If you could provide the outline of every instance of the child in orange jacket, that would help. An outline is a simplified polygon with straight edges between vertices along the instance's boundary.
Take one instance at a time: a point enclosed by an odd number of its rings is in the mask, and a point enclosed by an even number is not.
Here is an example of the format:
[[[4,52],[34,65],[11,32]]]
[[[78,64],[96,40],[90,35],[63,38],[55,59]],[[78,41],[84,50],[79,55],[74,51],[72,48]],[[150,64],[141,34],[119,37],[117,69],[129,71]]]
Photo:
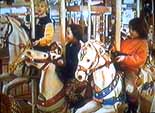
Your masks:
[[[116,62],[118,62],[120,65],[121,70],[125,72],[125,86],[127,93],[129,96],[129,110],[130,110],[135,113],[138,111],[136,111],[137,109],[138,103],[137,98],[138,94],[137,89],[137,84],[139,70],[145,63],[147,59],[148,53],[147,33],[146,25],[142,19],[140,18],[135,18],[131,20],[130,19],[129,26],[130,38],[126,39],[127,40],[122,40],[120,48],[120,52],[126,55],[120,55],[115,58]],[[131,97],[133,98],[130,98]]]
[[[133,73],[137,74],[140,68],[145,64],[148,54],[148,50],[147,35],[147,31],[146,26],[142,19],[138,18],[133,18],[135,19],[130,20],[129,25],[130,38],[122,41],[121,44],[120,48],[120,52],[125,54],[127,55],[121,55],[116,57],[116,61],[121,63],[120,64],[122,69],[129,72],[135,72]]]

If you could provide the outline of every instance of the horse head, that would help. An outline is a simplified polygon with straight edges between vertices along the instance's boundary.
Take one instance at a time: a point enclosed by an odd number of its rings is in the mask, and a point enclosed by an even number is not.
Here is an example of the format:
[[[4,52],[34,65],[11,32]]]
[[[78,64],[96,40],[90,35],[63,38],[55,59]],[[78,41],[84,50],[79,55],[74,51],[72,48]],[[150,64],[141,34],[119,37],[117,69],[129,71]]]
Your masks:
[[[7,39],[11,33],[13,28],[12,29],[12,25],[11,25],[9,20],[7,16],[4,16],[0,15],[0,20],[1,18],[0,25],[0,47],[3,48],[7,45],[6,44]]]
[[[0,15],[0,20],[1,18],[0,25],[0,36],[1,48],[5,46],[11,44],[9,45],[17,46],[20,44],[18,43],[23,43],[25,46],[28,41],[29,43],[29,39],[27,34],[22,26],[21,22],[19,21],[15,18],[10,16],[4,15]]]
[[[108,67],[110,64],[111,60],[108,54],[106,53],[103,43],[100,42],[95,40],[91,40],[84,43],[84,44],[81,48],[78,55],[78,62],[79,60],[78,64],[76,72],[75,71],[75,76],[77,80],[82,81],[87,80],[89,75],[92,75],[92,73],[103,67]]]
[[[39,51],[31,49],[25,51],[25,52],[22,57],[26,62],[27,65],[31,65],[34,66],[39,69],[43,68],[44,66],[49,64],[50,63],[56,63],[57,60],[61,60],[62,58],[63,49],[61,44],[58,42],[53,42],[50,46],[50,51],[46,52]]]

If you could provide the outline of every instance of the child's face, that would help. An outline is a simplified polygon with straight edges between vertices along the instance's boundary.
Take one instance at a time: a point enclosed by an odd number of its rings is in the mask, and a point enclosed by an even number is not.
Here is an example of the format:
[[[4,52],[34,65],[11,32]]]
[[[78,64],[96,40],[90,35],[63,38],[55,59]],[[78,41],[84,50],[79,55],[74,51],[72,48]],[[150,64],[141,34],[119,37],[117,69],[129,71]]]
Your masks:
[[[37,8],[37,12],[39,16],[44,15],[46,13],[47,9],[47,7],[45,3],[42,2],[38,4]]]
[[[138,33],[134,30],[133,31],[130,27],[129,30],[131,39],[132,38],[139,38],[139,37]]]
[[[72,42],[73,38],[73,35],[71,30],[70,27],[67,27],[66,34],[66,42],[68,43]]]

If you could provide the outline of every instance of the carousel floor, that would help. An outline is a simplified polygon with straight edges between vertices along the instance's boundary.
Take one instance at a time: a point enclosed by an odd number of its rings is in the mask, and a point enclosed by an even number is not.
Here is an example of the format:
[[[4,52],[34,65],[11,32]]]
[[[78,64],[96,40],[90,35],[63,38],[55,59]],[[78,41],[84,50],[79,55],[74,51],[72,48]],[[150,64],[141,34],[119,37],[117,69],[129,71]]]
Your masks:
[[[141,105],[142,106],[141,111],[141,113],[150,113],[148,112],[150,109],[151,105],[150,101],[151,102],[152,99],[153,101],[153,96],[151,96],[151,97],[146,99],[142,97],[141,96],[142,100]],[[19,101],[21,102],[19,103],[22,109],[22,113],[32,113],[32,109],[31,105],[30,105],[23,101]],[[37,112],[38,111],[34,112],[37,113]],[[72,111],[72,113],[73,113],[73,112]],[[152,113],[152,112],[151,111],[151,113]]]

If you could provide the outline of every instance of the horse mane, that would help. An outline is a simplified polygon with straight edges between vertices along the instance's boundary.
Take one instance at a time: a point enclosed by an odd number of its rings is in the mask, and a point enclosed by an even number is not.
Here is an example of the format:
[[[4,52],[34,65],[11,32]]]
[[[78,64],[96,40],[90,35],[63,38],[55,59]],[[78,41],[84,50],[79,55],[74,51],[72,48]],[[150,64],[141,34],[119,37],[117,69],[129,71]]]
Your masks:
[[[25,50],[25,49],[30,48],[31,44],[31,41],[28,34],[25,29],[24,29],[20,20],[15,17],[7,15],[0,15],[2,22],[0,23],[5,25],[4,26],[6,29],[3,30],[4,34],[3,34],[2,38],[4,37],[5,42],[2,43],[4,43],[8,46],[5,46],[8,48],[9,54],[9,67],[10,65],[9,69],[13,69],[14,71],[14,67],[20,58],[19,58]],[[25,46],[22,48],[19,46],[21,45],[23,44]],[[5,27],[6,26],[8,27]]]
[[[16,24],[19,28],[21,26],[21,22],[16,18],[11,16],[9,16],[10,20],[12,20],[15,24],[16,22]]]

